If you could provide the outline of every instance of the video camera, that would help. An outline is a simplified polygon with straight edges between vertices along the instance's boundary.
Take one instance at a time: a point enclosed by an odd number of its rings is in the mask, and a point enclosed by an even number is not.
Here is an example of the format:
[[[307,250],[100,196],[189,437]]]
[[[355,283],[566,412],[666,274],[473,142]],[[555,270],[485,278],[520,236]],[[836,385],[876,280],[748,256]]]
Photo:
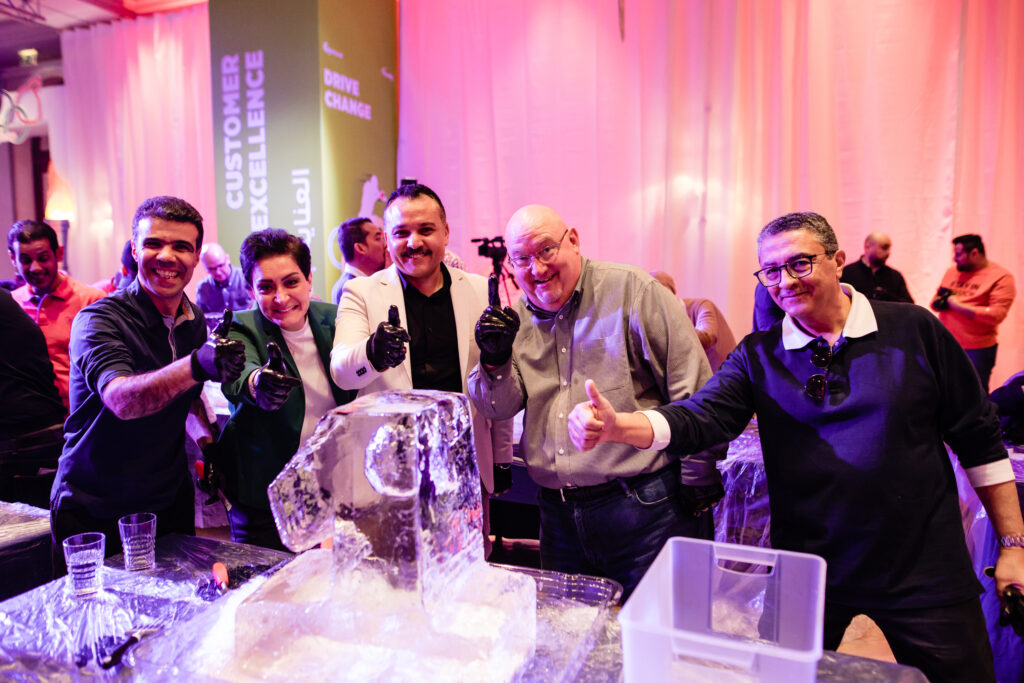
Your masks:
[[[503,236],[498,236],[493,238],[475,238],[471,239],[471,243],[479,243],[478,254],[492,260],[494,274],[501,277],[507,252]]]

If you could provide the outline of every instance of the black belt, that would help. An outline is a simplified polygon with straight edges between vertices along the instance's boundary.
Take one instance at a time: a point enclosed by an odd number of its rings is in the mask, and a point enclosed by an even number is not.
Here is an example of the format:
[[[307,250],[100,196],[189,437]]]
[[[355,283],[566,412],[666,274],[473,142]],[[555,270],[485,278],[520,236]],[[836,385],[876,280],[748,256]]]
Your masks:
[[[564,487],[559,489],[541,488],[541,495],[552,501],[560,501],[566,503],[587,502],[614,495],[626,496],[634,488],[668,474],[672,475],[674,481],[679,482],[679,463],[677,461],[655,472],[641,474],[631,477],[620,477],[604,483],[592,486]]]

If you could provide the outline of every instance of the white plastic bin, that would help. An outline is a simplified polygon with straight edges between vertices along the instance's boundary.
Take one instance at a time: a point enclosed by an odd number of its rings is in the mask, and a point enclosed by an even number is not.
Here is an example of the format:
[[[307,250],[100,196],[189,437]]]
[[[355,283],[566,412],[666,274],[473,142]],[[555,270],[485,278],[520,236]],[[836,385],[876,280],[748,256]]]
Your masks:
[[[618,615],[622,630],[624,676],[627,682],[712,680],[717,681],[815,681],[817,662],[821,658],[826,561],[815,555],[677,537],[669,540]]]

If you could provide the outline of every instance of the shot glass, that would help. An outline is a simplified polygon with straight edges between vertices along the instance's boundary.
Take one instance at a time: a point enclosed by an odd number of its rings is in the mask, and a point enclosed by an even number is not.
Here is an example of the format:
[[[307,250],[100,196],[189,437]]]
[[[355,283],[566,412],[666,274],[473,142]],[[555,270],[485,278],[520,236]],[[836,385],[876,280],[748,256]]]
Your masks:
[[[88,532],[66,538],[63,542],[63,549],[69,577],[71,592],[78,597],[85,597],[96,593],[101,587],[101,570],[105,554],[105,535],[100,532]]]
[[[155,564],[155,548],[156,514],[147,512],[124,515],[118,521],[118,525],[122,544],[125,569],[131,571],[152,569]]]

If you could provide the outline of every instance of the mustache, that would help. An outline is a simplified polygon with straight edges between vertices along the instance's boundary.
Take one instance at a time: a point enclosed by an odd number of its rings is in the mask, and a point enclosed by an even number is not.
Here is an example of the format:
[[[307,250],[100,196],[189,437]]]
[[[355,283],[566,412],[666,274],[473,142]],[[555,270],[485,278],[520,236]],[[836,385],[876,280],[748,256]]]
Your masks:
[[[415,256],[428,256],[432,254],[432,250],[425,248],[421,248],[417,249],[409,249],[402,252],[402,258],[409,258]]]

